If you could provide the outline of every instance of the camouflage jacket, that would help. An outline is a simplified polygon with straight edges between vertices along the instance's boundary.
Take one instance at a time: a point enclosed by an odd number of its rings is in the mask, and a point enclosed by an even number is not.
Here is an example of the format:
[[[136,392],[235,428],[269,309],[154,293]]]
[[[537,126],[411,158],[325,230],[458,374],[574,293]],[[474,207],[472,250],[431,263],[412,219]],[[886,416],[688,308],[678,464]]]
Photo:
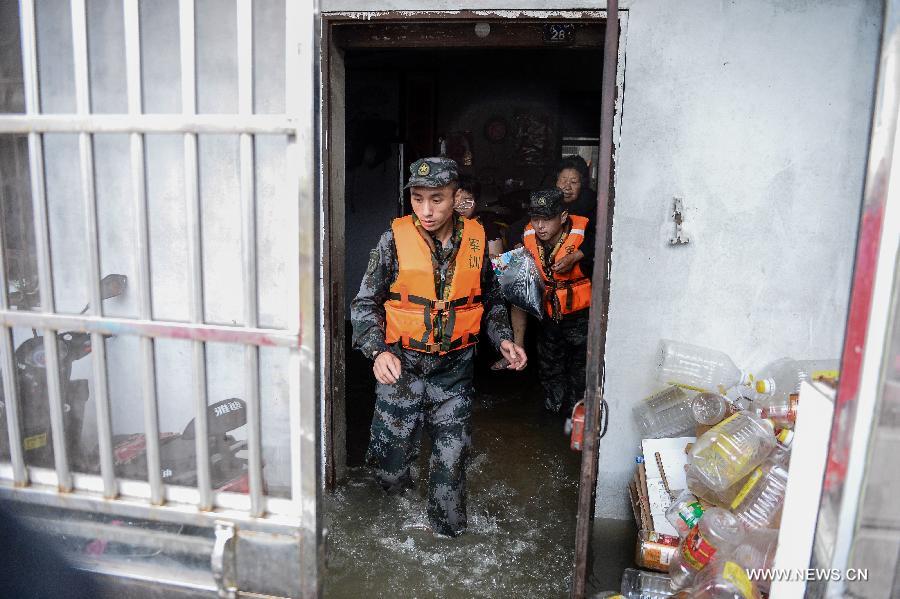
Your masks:
[[[353,331],[353,345],[369,358],[389,348],[385,342],[385,315],[384,304],[388,299],[390,287],[396,279],[399,267],[393,232],[389,230],[382,235],[375,249],[371,251],[368,265],[357,295],[351,303],[351,320]],[[481,275],[484,312],[482,328],[498,351],[501,341],[512,338],[508,314],[498,282],[492,268],[486,247]],[[452,257],[461,240],[458,225],[449,246],[437,249],[435,258],[440,270],[436,273],[436,283],[446,272]]]

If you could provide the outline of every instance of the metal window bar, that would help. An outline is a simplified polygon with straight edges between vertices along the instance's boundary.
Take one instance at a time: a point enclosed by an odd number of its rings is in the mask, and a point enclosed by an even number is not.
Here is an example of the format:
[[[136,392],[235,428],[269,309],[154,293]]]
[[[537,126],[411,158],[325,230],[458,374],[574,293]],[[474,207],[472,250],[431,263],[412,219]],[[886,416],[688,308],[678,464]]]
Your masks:
[[[115,114],[56,114],[38,115],[2,114],[0,118],[0,132],[16,134],[45,133],[158,133],[181,134],[187,133],[208,134],[237,134],[246,133],[255,134],[295,135],[299,123],[296,119],[278,115],[209,115],[187,114],[143,114],[134,116]]]
[[[46,315],[55,311],[55,299],[50,257],[49,218],[44,181],[43,140],[38,133],[29,133],[30,184],[32,196],[41,309]],[[66,451],[57,339],[55,330],[48,326],[42,328],[45,356],[49,409],[55,466],[60,490],[67,491],[72,488],[72,479]],[[37,61],[37,50],[34,5],[32,0],[22,2],[20,24],[23,49],[23,75],[25,87],[26,113],[31,116],[40,112]]]
[[[299,203],[298,241],[299,273],[299,308],[292,316],[291,328],[302,331],[300,347],[291,352],[290,412],[292,469],[292,499],[297,506],[302,527],[311,533],[303,541],[303,565],[307,580],[317,580],[316,544],[319,527],[319,512],[311,498],[317,498],[321,490],[318,484],[318,450],[317,445],[319,380],[316,376],[319,338],[318,310],[316,304],[319,293],[318,286],[317,251],[320,241],[319,213],[317,204],[318,190],[316,184],[300,185],[300,181],[316,183],[316,154],[303,149],[316,148],[316,123],[320,122],[317,112],[316,91],[319,87],[319,1],[315,0],[306,5],[295,2],[286,2],[286,113],[300,121],[299,110],[313,107],[314,111],[304,115],[304,126],[298,126],[297,135],[288,139],[287,172],[298,174],[291,178],[290,196]]]
[[[316,406],[316,254],[317,238],[315,188],[300,185],[301,179],[315,182],[315,155],[307,150],[315,145],[315,114],[297,109],[314,105],[314,87],[306,85],[296,73],[315,73],[316,45],[308,43],[314,34],[316,11],[309,13],[292,3],[286,3],[286,115],[252,115],[252,63],[243,48],[252,43],[252,30],[242,33],[242,115],[197,115],[194,70],[194,6],[191,0],[181,2],[182,76],[184,105],[182,115],[141,115],[140,35],[137,0],[125,0],[126,62],[128,70],[129,115],[91,115],[90,108],[85,0],[72,2],[72,22],[78,113],[70,115],[40,115],[39,105],[34,6],[33,0],[21,0],[22,49],[26,95],[26,115],[0,115],[0,133],[27,133],[42,306],[41,313],[10,311],[5,294],[0,305],[0,340],[12,463],[0,465],[0,481],[14,481],[15,487],[0,482],[0,495],[40,503],[143,517],[153,514],[181,522],[207,525],[224,516],[250,529],[293,530],[299,519],[306,530],[316,531],[317,511],[306,499],[317,495]],[[261,470],[257,475],[258,496],[226,492],[210,493],[207,446],[197,447],[206,460],[198,463],[199,479],[205,475],[208,484],[192,488],[157,485],[152,481],[117,480],[109,463],[101,476],[68,472],[64,445],[57,453],[56,470],[25,465],[18,419],[12,327],[41,328],[49,339],[62,329],[91,332],[94,352],[95,400],[106,405],[100,421],[109,418],[102,334],[139,335],[145,348],[155,337],[190,339],[203,353],[205,341],[245,344],[257,352],[259,345],[290,348],[291,498],[262,498]],[[198,133],[241,133],[242,147],[251,149],[242,151],[242,202],[244,218],[245,261],[248,265],[245,309],[250,317],[243,327],[205,324],[203,316],[196,139]],[[187,200],[192,208],[189,232],[192,236],[193,309],[196,316],[188,323],[153,320],[150,289],[143,133],[182,133],[185,137],[185,172],[188,177]],[[274,134],[287,136],[287,173],[291,173],[289,195],[300,203],[301,235],[296,247],[300,263],[299,310],[292,310],[286,329],[257,328],[255,222],[246,216],[255,216],[252,141],[255,134]],[[106,132],[131,133],[132,182],[137,212],[140,318],[111,318],[102,316],[92,138],[90,134]],[[91,314],[75,316],[54,313],[47,205],[45,196],[42,137],[43,132],[78,132],[91,265]],[[157,411],[152,365],[144,349],[142,385],[145,411],[152,404],[152,418],[145,418],[145,427],[151,440]],[[205,434],[206,398],[205,360],[194,360],[198,414],[195,422],[200,439]],[[258,408],[258,352],[255,366],[255,404]],[[54,436],[63,440],[61,417],[54,425]],[[5,265],[0,247],[0,283],[5,283]],[[239,0],[238,9],[245,15],[250,3]],[[62,499],[57,492],[71,489],[75,491]],[[55,344],[47,345],[47,357],[56,350]],[[103,500],[119,492],[115,503]],[[301,322],[308,334],[300,338]],[[147,504],[165,501],[158,509]],[[111,450],[111,429],[107,444]]]
[[[240,193],[242,212],[242,251],[244,326],[256,327],[258,323],[256,207],[254,168],[254,137],[248,133],[240,133]],[[260,516],[264,511],[261,434],[261,412],[259,386],[259,347],[254,345],[246,345],[244,349],[245,355],[245,392],[247,404],[249,490],[251,502],[251,515]],[[253,13],[251,0],[237,0],[238,97],[239,112],[243,117],[252,114],[254,101],[253,86]]]
[[[27,484],[27,472],[24,461],[23,450],[20,428],[19,403],[17,395],[16,372],[13,362],[13,348],[11,330],[3,325],[0,329],[0,357],[2,361],[0,373],[3,383],[4,410],[6,415],[10,453],[13,470],[13,478],[18,486]],[[8,310],[8,284],[6,274],[6,249],[3,229],[0,225],[0,284],[2,288],[0,292],[0,309]]]
[[[197,133],[184,133],[184,174],[189,242],[188,252],[190,300],[190,319],[192,323],[204,323],[204,292],[202,258],[202,241],[197,142]],[[198,506],[202,510],[211,510],[213,504],[208,443],[206,351],[204,342],[194,339],[192,344],[193,387],[195,410],[197,488],[200,500]],[[196,112],[195,12],[194,0],[180,0],[179,6],[180,54],[182,98],[182,114],[192,114]]]
[[[135,206],[135,228],[137,244],[137,279],[135,287],[139,298],[139,315],[142,320],[152,319],[152,308],[148,210],[145,175],[145,150],[143,134],[133,131],[130,135],[130,151],[132,190]],[[146,451],[148,481],[151,491],[151,504],[160,505],[165,499],[161,471],[159,436],[159,420],[156,385],[154,342],[150,336],[140,336],[141,385]],[[142,111],[141,42],[138,0],[125,0],[123,9],[125,40],[128,111],[130,115],[139,115]]]
[[[89,311],[93,316],[102,317],[102,296],[100,288],[100,269],[98,215],[95,180],[92,134],[82,131],[79,135],[79,147],[82,190],[86,224],[86,240],[88,251],[88,267],[90,304]],[[117,495],[107,378],[105,338],[97,333],[91,333],[91,343],[93,374],[93,388],[96,411],[100,467],[104,485],[104,497],[113,498]],[[86,11],[85,0],[71,0],[71,19],[73,43],[73,58],[75,78],[76,111],[80,114],[90,114],[90,103]]]

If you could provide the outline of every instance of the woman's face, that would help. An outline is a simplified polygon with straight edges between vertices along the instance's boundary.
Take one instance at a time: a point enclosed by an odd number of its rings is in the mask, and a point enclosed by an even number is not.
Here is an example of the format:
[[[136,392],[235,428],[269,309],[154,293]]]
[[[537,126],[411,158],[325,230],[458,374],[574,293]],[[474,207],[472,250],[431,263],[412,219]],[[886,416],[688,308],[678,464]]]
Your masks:
[[[475,197],[469,192],[461,189],[456,192],[455,199],[455,208],[456,212],[465,218],[471,218],[475,212]]]
[[[556,187],[563,191],[563,198],[564,202],[569,203],[573,202],[579,197],[581,189],[581,177],[577,170],[570,168],[565,168],[559,174],[556,183]]]

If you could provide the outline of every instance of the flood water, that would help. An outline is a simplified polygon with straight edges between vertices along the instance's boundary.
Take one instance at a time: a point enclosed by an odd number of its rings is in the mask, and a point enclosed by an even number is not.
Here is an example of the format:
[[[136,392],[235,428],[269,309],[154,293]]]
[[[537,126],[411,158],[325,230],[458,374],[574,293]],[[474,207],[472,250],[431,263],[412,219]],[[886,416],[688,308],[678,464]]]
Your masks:
[[[476,376],[476,406],[473,418],[473,448],[468,469],[468,532],[455,539],[436,537],[428,530],[425,503],[428,444],[426,435],[420,462],[421,479],[417,492],[402,497],[385,495],[365,468],[352,468],[347,480],[332,494],[325,494],[325,525],[328,529],[324,597],[331,599],[358,597],[426,598],[521,597],[550,598],[568,596],[573,565],[578,479],[581,454],[570,450],[560,417],[547,417],[542,413],[540,388],[534,376],[534,364],[523,373],[490,373],[480,369]]]

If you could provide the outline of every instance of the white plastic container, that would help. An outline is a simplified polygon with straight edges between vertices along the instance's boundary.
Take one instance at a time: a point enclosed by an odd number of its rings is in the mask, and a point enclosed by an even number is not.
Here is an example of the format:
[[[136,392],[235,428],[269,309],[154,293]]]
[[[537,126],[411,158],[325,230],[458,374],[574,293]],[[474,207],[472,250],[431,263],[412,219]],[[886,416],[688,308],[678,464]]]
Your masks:
[[[696,423],[702,425],[711,426],[719,423],[727,416],[729,404],[725,397],[717,393],[702,392],[697,394],[691,401],[691,409]]]
[[[773,424],[749,412],[740,412],[729,417],[713,427],[699,438],[691,450],[688,472],[693,474],[701,483],[716,493],[721,493],[750,473],[774,450],[776,443]]]
[[[690,587],[695,575],[709,564],[718,551],[729,552],[742,541],[744,534],[743,527],[737,518],[729,512],[721,508],[711,507],[704,513],[697,526],[693,528],[684,540],[670,567],[669,574],[672,580],[673,589],[678,590]]]
[[[788,476],[787,470],[777,463],[767,461],[752,472],[730,505],[732,513],[740,520],[747,530],[770,528],[777,528],[783,506]]]
[[[747,532],[743,542],[734,550],[733,555],[735,560],[747,569],[754,570],[761,570],[773,568],[777,548],[779,531],[775,529],[757,529]],[[761,591],[768,593],[771,581],[761,580],[755,581]]]
[[[691,395],[681,388],[676,386],[671,386],[647,398],[641,402],[632,410],[642,438],[657,438],[676,437],[689,432],[693,434],[695,423],[691,407]]]
[[[703,392],[718,392],[723,394],[731,387],[738,384],[749,384],[752,379],[749,373],[740,370],[726,354],[720,351],[690,344],[665,339],[661,341],[658,356],[658,380],[665,385],[676,385]]]
[[[623,573],[621,587],[621,594],[628,599],[663,599],[675,595],[671,588],[669,575],[628,568]]]

